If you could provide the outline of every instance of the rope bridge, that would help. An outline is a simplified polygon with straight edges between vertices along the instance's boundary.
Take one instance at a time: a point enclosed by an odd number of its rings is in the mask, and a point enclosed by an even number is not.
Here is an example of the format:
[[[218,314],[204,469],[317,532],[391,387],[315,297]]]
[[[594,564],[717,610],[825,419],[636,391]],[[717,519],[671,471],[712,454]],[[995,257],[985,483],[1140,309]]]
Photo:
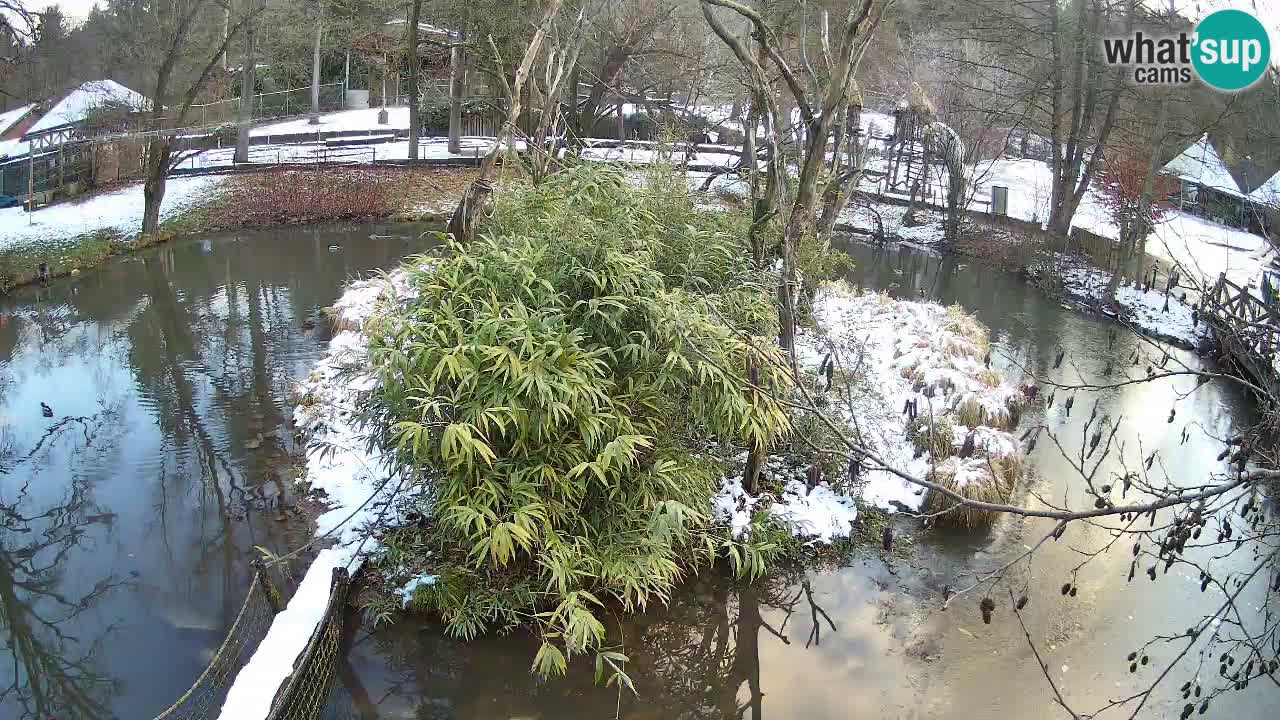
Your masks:
[[[239,611],[220,646],[207,666],[185,693],[157,716],[153,720],[206,720],[217,717],[223,700],[238,671],[245,665],[267,633],[275,616],[284,606],[281,595],[270,580],[265,565],[255,562],[255,573]],[[277,693],[267,716],[267,720],[319,720],[325,711],[340,654],[344,612],[350,585],[350,578],[346,568],[334,568],[328,601],[323,615],[294,664],[293,671]]]

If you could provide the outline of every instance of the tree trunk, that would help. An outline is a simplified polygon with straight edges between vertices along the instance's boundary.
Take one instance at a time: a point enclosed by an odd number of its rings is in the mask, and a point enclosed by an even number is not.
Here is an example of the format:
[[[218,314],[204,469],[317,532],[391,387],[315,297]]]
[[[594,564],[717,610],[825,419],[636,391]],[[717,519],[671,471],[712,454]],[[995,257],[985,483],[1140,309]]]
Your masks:
[[[747,170],[748,191],[753,203],[753,221],[748,233],[748,240],[754,267],[758,270],[763,270],[765,262],[765,252],[764,243],[761,233],[761,214],[766,209],[761,207],[759,184],[759,170],[756,155],[755,132],[758,121],[756,104],[752,102],[748,109],[744,126],[743,161]]]
[[[600,111],[606,95],[617,80],[631,54],[626,47],[615,46],[606,54],[604,63],[600,73],[595,76],[597,78],[578,116],[578,124],[575,130],[580,137],[589,137],[594,133],[596,121],[603,120],[604,113]]]
[[[231,7],[229,2],[224,8],[223,27],[222,35],[225,43],[229,36],[231,28]],[[227,52],[224,50],[221,54],[221,65],[224,72],[229,71],[229,61]]]
[[[409,117],[408,158],[413,161],[419,158],[419,142],[421,129],[420,116],[419,59],[417,50],[419,39],[419,22],[422,0],[413,0],[410,6],[407,34],[407,54],[409,65]]]
[[[313,50],[311,93],[311,113],[308,124],[319,125],[320,103],[321,44],[322,38],[322,10],[323,6],[321,0],[317,0],[315,34]]]
[[[465,63],[465,31],[460,29],[452,40],[450,63],[450,100],[448,146],[448,152],[452,154],[461,154],[460,140],[461,134],[463,98],[465,87],[466,70]]]
[[[251,129],[256,87],[256,33],[254,24],[250,22],[245,31],[245,51],[241,69],[240,104],[237,123],[237,143],[233,159],[235,163],[249,163],[250,133]]]
[[[1146,170],[1144,176],[1142,192],[1139,202],[1139,235],[1135,237],[1133,262],[1131,275],[1136,281],[1145,274],[1145,247],[1150,228],[1151,208],[1154,202],[1155,180],[1161,167],[1162,151],[1168,121],[1169,93],[1166,88],[1162,93],[1152,137],[1150,143],[1150,153]]]
[[[493,188],[490,178],[493,173],[498,155],[506,139],[511,136],[511,127],[517,122],[521,112],[521,98],[525,83],[539,54],[541,46],[560,8],[562,0],[550,0],[537,30],[530,41],[522,61],[515,74],[513,86],[508,89],[509,109],[507,119],[497,133],[493,145],[482,161],[477,179],[469,186],[450,220],[448,231],[459,243],[469,243],[474,237],[476,220]]]
[[[1056,69],[1053,74],[1051,134],[1053,150],[1052,167],[1053,184],[1047,225],[1050,231],[1061,236],[1067,236],[1075,213],[1096,172],[1117,112],[1123,79],[1122,67],[1117,66],[1112,74],[1104,118],[1098,124],[1096,117],[1101,78],[1089,78],[1086,68],[1100,61],[1095,43],[1090,42],[1087,37],[1101,35],[1103,20],[1101,0],[1073,0],[1075,21],[1072,57],[1062,58],[1056,0],[1050,0],[1050,32]],[[1059,119],[1063,102],[1072,107],[1064,145]],[[1132,30],[1136,9],[1136,0],[1126,2],[1126,32]],[[1063,72],[1069,69],[1073,77],[1067,96],[1063,96]],[[1091,138],[1090,133],[1096,125],[1098,129],[1096,136]]]
[[[142,230],[142,236],[153,238],[158,235],[160,227],[160,209],[165,194],[167,173],[171,151],[169,139],[156,135],[148,142],[146,156],[146,175],[144,183],[144,206]]]

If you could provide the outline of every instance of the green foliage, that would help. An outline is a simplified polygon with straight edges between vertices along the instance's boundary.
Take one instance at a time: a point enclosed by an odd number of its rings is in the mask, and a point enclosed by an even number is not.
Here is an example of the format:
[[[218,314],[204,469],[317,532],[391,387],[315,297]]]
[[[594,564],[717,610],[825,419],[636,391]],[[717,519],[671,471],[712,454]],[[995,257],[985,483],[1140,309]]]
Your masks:
[[[802,314],[801,321],[806,323],[810,322],[809,313],[813,299],[819,286],[824,282],[838,278],[852,270],[854,264],[852,258],[845,252],[828,248],[814,233],[806,233],[797,245],[796,264],[802,279],[802,290],[805,301],[801,303]]]
[[[741,575],[759,575],[776,548],[758,536],[748,544],[726,541],[708,513],[723,467],[699,451],[710,441],[770,447],[790,428],[782,406],[742,384],[749,362],[763,368],[761,382],[786,392],[790,379],[775,341],[777,318],[768,292],[756,285],[733,222],[695,208],[680,177],[656,170],[639,189],[616,169],[585,165],[554,175],[537,187],[522,185],[500,193],[485,234],[469,246],[450,244],[445,258],[416,258],[408,268],[419,297],[409,307],[381,318],[370,332],[372,353],[383,382],[374,406],[400,463],[425,470],[436,499],[434,531],[449,565],[439,570],[440,580],[415,595],[416,605],[439,612],[451,633],[463,637],[531,622],[545,641],[532,665],[542,675],[560,674],[574,654],[603,649],[606,631],[598,618],[606,605],[632,612],[665,600],[683,575],[724,552]]]

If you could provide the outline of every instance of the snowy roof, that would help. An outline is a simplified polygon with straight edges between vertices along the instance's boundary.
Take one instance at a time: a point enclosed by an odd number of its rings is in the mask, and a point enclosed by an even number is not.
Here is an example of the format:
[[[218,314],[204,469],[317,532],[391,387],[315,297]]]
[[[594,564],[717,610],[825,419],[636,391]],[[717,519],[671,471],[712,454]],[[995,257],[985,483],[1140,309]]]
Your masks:
[[[1244,197],[1236,181],[1214,148],[1207,133],[1164,166],[1163,171],[1188,181],[1237,197]]]
[[[35,105],[26,105],[0,114],[0,135],[4,134],[10,128],[24,117]]]
[[[1272,205],[1280,205],[1280,172],[1276,172],[1270,179],[1254,190],[1248,195],[1248,199],[1256,203]]]
[[[68,124],[82,121],[96,108],[109,104],[121,104],[137,110],[147,109],[149,101],[142,95],[112,80],[88,81],[68,93],[50,110],[32,126],[28,132],[32,133]]]

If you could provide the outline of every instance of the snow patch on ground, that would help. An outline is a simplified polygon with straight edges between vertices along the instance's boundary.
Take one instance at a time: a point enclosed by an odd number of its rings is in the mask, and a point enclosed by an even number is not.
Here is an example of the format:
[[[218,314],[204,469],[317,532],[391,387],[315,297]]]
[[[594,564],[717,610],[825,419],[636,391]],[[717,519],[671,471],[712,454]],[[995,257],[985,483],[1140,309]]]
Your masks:
[[[20,207],[0,209],[0,250],[34,247],[53,249],[71,247],[81,236],[101,230],[112,231],[126,237],[132,237],[141,231],[144,202],[143,187],[140,183],[114,191],[95,195],[82,201],[57,203],[28,214]],[[162,222],[175,218],[209,196],[224,178],[218,176],[168,178],[160,215]]]
[[[401,598],[401,608],[407,607],[411,601],[416,591],[421,587],[425,587],[433,585],[437,582],[438,576],[431,574],[421,574],[410,579],[396,590],[396,594]]]
[[[310,124],[310,117],[305,117],[262,125],[251,130],[251,135],[255,137],[278,135],[341,131],[346,132],[390,132],[409,129],[409,107],[387,107],[388,124],[377,123],[380,108],[372,108],[348,110],[334,113],[322,114],[318,125]]]
[[[852,496],[823,482],[810,490],[805,483],[803,470],[787,471],[784,458],[771,455],[765,470],[775,477],[786,477],[781,495],[768,501],[762,496],[751,496],[743,487],[740,466],[738,475],[724,479],[720,491],[712,500],[713,515],[717,520],[728,523],[734,538],[741,538],[746,532],[755,513],[763,508],[789,528],[795,536],[821,543],[828,543],[849,536],[857,517],[857,505]],[[740,463],[745,462],[745,453],[738,458]]]
[[[1176,296],[1168,296],[1154,289],[1149,291],[1133,285],[1121,285],[1116,291],[1116,303],[1122,311],[1124,320],[1141,331],[1154,336],[1172,339],[1194,347],[1209,334],[1205,324],[1196,322],[1194,309]],[[1064,287],[1074,294],[1099,302],[1104,298],[1111,274],[1102,270],[1086,268],[1070,268],[1061,273]]]

